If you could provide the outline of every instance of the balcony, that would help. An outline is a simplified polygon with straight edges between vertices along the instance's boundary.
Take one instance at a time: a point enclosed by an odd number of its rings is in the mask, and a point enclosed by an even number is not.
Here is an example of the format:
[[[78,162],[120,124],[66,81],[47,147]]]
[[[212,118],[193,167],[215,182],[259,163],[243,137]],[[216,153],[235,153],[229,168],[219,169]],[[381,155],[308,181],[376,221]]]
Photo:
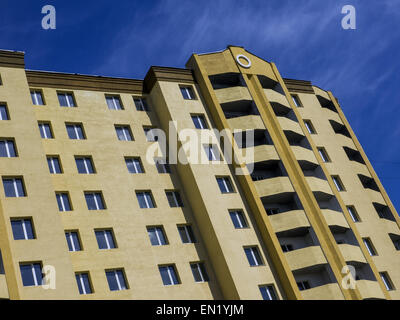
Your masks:
[[[0,299],[9,299],[8,287],[6,281],[5,275],[4,274],[0,274]]]
[[[296,122],[285,117],[277,117],[278,120],[282,129],[285,131],[293,132],[294,133],[298,135],[304,136],[303,132],[299,124]]]
[[[323,253],[320,246],[310,246],[304,248],[291,251],[285,253],[285,256],[292,271],[297,270],[306,269],[306,268],[311,270],[320,268],[320,266],[326,264],[327,262]]]
[[[264,89],[264,92],[272,107],[276,115],[285,115],[289,113],[292,110],[286,98],[286,96],[274,90],[270,89]]]
[[[346,262],[364,263],[368,263],[367,262],[360,248],[360,247],[352,245],[346,244],[338,244],[339,248]]]
[[[318,201],[326,201],[333,197],[333,193],[327,181],[322,179],[310,176],[306,176],[308,177],[305,177],[307,182]]]
[[[344,300],[344,298],[339,286],[337,283],[330,283],[323,285],[306,290],[301,291],[301,294],[304,300]]]
[[[299,146],[291,146],[292,150],[295,156],[298,161],[302,161],[307,162],[312,164],[314,164],[309,166],[311,167],[309,168],[318,166],[319,164],[312,150]]]
[[[342,212],[328,209],[322,209],[322,212],[327,224],[332,229],[348,229],[350,228]]]
[[[268,160],[274,160],[279,161],[280,159],[274,146],[272,145],[258,145],[253,148],[254,152],[254,161],[255,163]]]
[[[247,87],[239,86],[235,86],[237,87],[232,87],[220,89],[215,90],[215,93],[220,104],[240,100],[252,100],[249,91]]]
[[[293,195],[294,191],[293,187],[288,177],[277,177],[263,180],[255,181],[254,183],[256,187],[258,193],[261,198],[266,198],[265,200],[281,202],[288,198],[288,199]]]
[[[283,213],[276,214],[269,216],[272,225],[275,232],[276,233],[282,232],[295,229],[302,228],[302,229],[310,227],[310,224],[303,210],[290,210],[292,211],[281,212]]]
[[[250,130],[265,129],[265,126],[260,116],[258,115],[249,115],[243,114],[242,116],[231,118],[227,120],[229,125],[232,130],[236,129],[241,130]]]
[[[365,280],[357,280],[356,282],[356,286],[358,289],[363,299],[386,299],[382,291],[382,290],[377,281]]]

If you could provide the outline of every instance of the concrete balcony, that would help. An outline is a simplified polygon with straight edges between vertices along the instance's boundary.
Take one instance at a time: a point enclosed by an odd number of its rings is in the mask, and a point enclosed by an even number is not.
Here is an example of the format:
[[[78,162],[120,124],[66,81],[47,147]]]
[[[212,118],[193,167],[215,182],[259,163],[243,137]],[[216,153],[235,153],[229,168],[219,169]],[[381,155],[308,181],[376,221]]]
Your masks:
[[[274,146],[272,145],[261,145],[253,147],[254,155],[254,163],[258,162],[271,160],[275,160],[279,161],[280,159]]]
[[[299,146],[291,146],[292,150],[297,160],[306,161],[307,161],[316,165],[317,167],[319,164],[312,150]]]
[[[342,212],[328,209],[323,209],[321,210],[326,221],[329,227],[330,226],[336,226],[340,228],[344,228],[348,229],[350,228],[344,215]]]
[[[285,117],[277,117],[278,120],[282,129],[285,131],[291,131],[299,135],[305,136],[299,124],[296,122],[292,120]]]
[[[275,233],[296,229],[301,228],[307,228],[311,226],[303,210],[292,210],[269,216],[272,225]]]
[[[265,126],[260,116],[258,115],[246,115],[244,116],[243,116],[227,119],[229,125],[232,130],[236,129],[241,130],[249,130],[260,129],[265,130]]]
[[[330,100],[329,96],[327,92],[319,88],[320,87],[313,86],[313,87],[315,94],[315,95],[319,95],[325,98],[326,99]]]
[[[272,197],[276,200],[280,200],[280,194],[294,193],[293,187],[288,177],[277,177],[256,181],[254,181],[257,191],[260,197]]]
[[[317,200],[324,201],[329,200],[333,195],[333,193],[327,181],[325,180],[310,176],[306,177],[305,177],[307,182],[317,199]]]
[[[365,192],[368,196],[372,202],[375,202],[384,204],[385,203],[385,199],[384,201],[382,194],[378,191],[373,190],[368,188],[364,188]]]
[[[312,246],[290,251],[285,253],[285,256],[292,271],[308,268],[316,268],[327,263],[327,261],[320,247],[318,246]]]
[[[278,92],[272,89],[263,89],[265,94],[270,102],[275,102],[288,107],[290,109],[291,109],[289,104],[287,100],[285,95],[281,94]]]
[[[340,288],[338,284],[336,283],[331,283],[327,284],[316,287],[302,291],[301,290],[301,294],[304,300],[344,300],[344,298]]]
[[[360,280],[356,281],[356,286],[358,289],[363,299],[386,299],[382,291],[382,290],[377,281],[365,280]]]
[[[326,116],[329,120],[333,120],[337,122],[342,123],[342,120],[338,114],[338,113],[335,112],[329,109],[325,108],[323,108],[324,110],[324,112]]]
[[[347,244],[338,244],[339,248],[346,262],[350,262],[367,263],[367,262],[360,248],[360,247]]]
[[[0,299],[9,299],[8,287],[6,281],[5,275],[4,274],[0,274]]]
[[[239,86],[235,87],[232,87],[220,89],[215,90],[215,93],[219,102],[219,103],[223,103],[235,101],[240,100],[252,100],[252,98],[247,88],[248,87]]]

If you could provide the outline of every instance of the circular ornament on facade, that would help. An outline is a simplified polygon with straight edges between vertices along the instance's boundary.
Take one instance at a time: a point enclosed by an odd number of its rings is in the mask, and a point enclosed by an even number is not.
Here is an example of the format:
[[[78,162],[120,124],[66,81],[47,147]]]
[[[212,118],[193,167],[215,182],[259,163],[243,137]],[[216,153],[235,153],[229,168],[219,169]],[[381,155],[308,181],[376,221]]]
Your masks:
[[[251,63],[250,59],[246,56],[242,54],[239,54],[236,56],[236,60],[238,64],[244,68],[249,68],[251,67]],[[242,59],[246,61],[248,63],[244,63],[239,59]]]

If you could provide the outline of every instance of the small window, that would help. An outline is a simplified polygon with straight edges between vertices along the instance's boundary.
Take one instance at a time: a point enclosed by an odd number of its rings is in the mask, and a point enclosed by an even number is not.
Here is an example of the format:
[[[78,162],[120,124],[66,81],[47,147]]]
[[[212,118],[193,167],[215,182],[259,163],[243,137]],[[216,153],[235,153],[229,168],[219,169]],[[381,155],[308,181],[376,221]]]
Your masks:
[[[354,206],[348,206],[346,207],[354,223],[355,222],[359,222],[361,221],[357,212]]]
[[[166,286],[171,285],[175,285],[180,283],[178,277],[176,270],[174,265],[167,265],[165,266],[159,266],[159,271],[164,285]]]
[[[34,239],[36,238],[34,233],[33,224],[31,218],[17,218],[13,219],[12,217],[11,222],[14,240],[25,240]]]
[[[341,180],[339,176],[332,176],[332,179],[336,187],[339,192],[344,191],[345,191],[345,189]]]
[[[194,100],[196,99],[192,86],[180,86],[180,90],[184,99],[187,100]]]
[[[203,115],[192,115],[191,117],[193,122],[195,126],[195,128],[200,129],[208,129],[208,126],[205,119]]]
[[[68,135],[70,139],[82,140],[86,139],[83,128],[82,124],[78,123],[74,123],[76,124],[66,124],[66,127]]]
[[[375,247],[374,247],[370,238],[363,238],[362,240],[368,251],[371,256],[376,256],[377,254]]]
[[[112,270],[106,271],[106,276],[110,290],[113,291],[127,290],[128,288],[123,269],[115,269],[117,270]]]
[[[303,107],[299,98],[298,95],[291,95],[291,97],[296,107]]]
[[[66,231],[65,234],[69,250],[70,251],[74,252],[77,251],[82,251],[78,233],[77,231]]]
[[[133,98],[137,111],[149,111],[149,106],[148,108],[147,100],[143,98]]]
[[[98,245],[99,249],[105,249],[107,250],[116,248],[115,237],[114,239],[113,231],[110,229],[106,229],[102,230],[95,230],[95,235]]]
[[[133,139],[133,137],[129,126],[127,125],[115,125],[116,135],[117,133],[118,140],[123,141],[132,141]]]
[[[195,282],[208,282],[209,280],[209,278],[205,268],[204,263],[200,262],[195,262],[197,263],[190,263],[190,265]]]
[[[298,282],[297,283],[298,287],[300,291],[301,291],[305,290],[310,289],[310,285],[308,281],[300,281]]]
[[[168,243],[164,232],[163,227],[159,226],[154,226],[156,227],[147,227],[147,230],[150,240],[152,246],[156,246],[167,245]]]
[[[310,134],[316,134],[316,131],[311,121],[309,120],[304,120],[304,123],[307,130]]]
[[[102,193],[100,192],[86,192],[84,193],[88,209],[89,210],[104,210],[105,208],[104,202],[103,200]]]
[[[177,226],[182,242],[182,243],[186,244],[187,243],[195,243],[196,241],[194,234],[190,225],[179,225],[181,226]]]
[[[120,97],[121,96],[115,95],[111,96],[106,96],[106,101],[109,109],[112,110],[122,110],[124,109],[121,102]]]
[[[22,178],[4,178],[3,176],[3,184],[5,192],[6,197],[24,197],[26,196],[24,184]]]
[[[51,127],[50,123],[46,122],[39,122],[38,124],[41,136],[41,138],[46,139],[50,139],[54,138]]]
[[[203,145],[203,147],[207,156],[207,159],[210,161],[219,161],[220,159],[220,154],[216,145],[210,144],[208,145]]]
[[[76,106],[75,101],[73,94],[73,93],[62,92],[58,92],[57,94],[60,106],[63,107],[74,107]]]
[[[77,284],[79,292],[79,294],[90,294],[93,292],[89,275],[89,273],[76,273],[75,277],[76,277]]]
[[[390,239],[391,239],[396,250],[400,250],[400,235],[396,234],[389,234]]]
[[[64,192],[56,192],[56,197],[59,209],[59,211],[63,212],[66,211],[71,211],[72,209],[68,193]]]
[[[242,210],[230,210],[229,213],[234,226],[237,229],[247,228],[248,226]]]
[[[62,170],[59,158],[58,156],[47,156],[47,161],[50,173],[53,174],[61,174],[62,172]]]
[[[263,262],[261,256],[257,247],[255,246],[251,247],[244,248],[245,253],[249,262],[250,266],[258,266],[263,265]]]
[[[229,177],[217,177],[217,182],[222,193],[233,193],[234,191],[234,190]]]
[[[259,286],[259,287],[263,300],[278,300],[277,296],[275,292],[274,286],[272,285],[262,285],[264,286]]]
[[[35,105],[44,105],[44,101],[42,91],[40,90],[31,90],[30,93],[31,93],[32,103]]]
[[[387,272],[379,272],[380,276],[387,290],[390,291],[395,289],[393,284]]]
[[[7,158],[13,157],[17,157],[17,151],[16,153],[15,143],[13,139],[0,139],[0,157],[9,157]]]
[[[268,216],[273,215],[280,213],[280,210],[277,208],[265,208],[266,212]]]
[[[92,158],[90,157],[85,157],[75,156],[76,166],[77,164],[77,169],[79,174],[94,174],[95,172],[95,171]]]
[[[41,262],[36,262],[34,263],[20,263],[20,270],[23,283],[23,286],[41,286],[43,281],[42,266]]]
[[[7,107],[8,106],[4,103],[0,103],[0,120],[10,120],[9,115]]]
[[[147,141],[152,142],[158,141],[158,136],[156,134],[156,130],[152,130],[154,129],[158,129],[154,127],[143,127],[144,131]]]
[[[144,171],[141,163],[140,158],[125,158],[126,165],[129,172],[135,174],[140,173],[144,173]]]
[[[158,173],[170,173],[170,167],[168,163],[162,159],[160,158],[154,158],[154,160]]]
[[[178,191],[165,191],[170,207],[183,207],[183,203],[182,200]]]
[[[152,195],[150,191],[138,191],[140,192],[136,192],[136,194],[139,204],[140,208],[155,208],[155,203],[154,203]]]
[[[325,148],[323,147],[318,147],[317,149],[320,156],[323,162],[328,163],[326,162],[331,162],[331,161]]]

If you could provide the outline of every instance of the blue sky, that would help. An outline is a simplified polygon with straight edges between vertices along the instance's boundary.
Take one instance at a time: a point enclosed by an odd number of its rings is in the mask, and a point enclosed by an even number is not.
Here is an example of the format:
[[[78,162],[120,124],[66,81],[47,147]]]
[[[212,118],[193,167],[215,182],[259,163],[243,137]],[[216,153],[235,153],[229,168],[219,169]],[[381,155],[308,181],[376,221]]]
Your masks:
[[[151,65],[183,67],[192,52],[201,53],[224,49],[228,44],[244,46],[248,50],[265,59],[276,63],[283,77],[311,80],[316,85],[330,90],[337,96],[348,119],[397,209],[400,209],[400,114],[397,110],[400,99],[400,58],[400,1],[394,0],[371,1],[367,0],[327,1],[313,0],[279,0],[245,1],[223,0],[202,1],[177,0],[143,1],[125,0],[105,1],[99,0],[71,1],[32,1],[2,0],[0,15],[0,48],[25,51],[27,68],[32,69],[133,78],[143,78]],[[57,11],[57,30],[46,30],[41,29],[41,7],[47,4],[54,5]],[[341,7],[351,3],[356,9],[356,30],[344,30],[341,26]]]

